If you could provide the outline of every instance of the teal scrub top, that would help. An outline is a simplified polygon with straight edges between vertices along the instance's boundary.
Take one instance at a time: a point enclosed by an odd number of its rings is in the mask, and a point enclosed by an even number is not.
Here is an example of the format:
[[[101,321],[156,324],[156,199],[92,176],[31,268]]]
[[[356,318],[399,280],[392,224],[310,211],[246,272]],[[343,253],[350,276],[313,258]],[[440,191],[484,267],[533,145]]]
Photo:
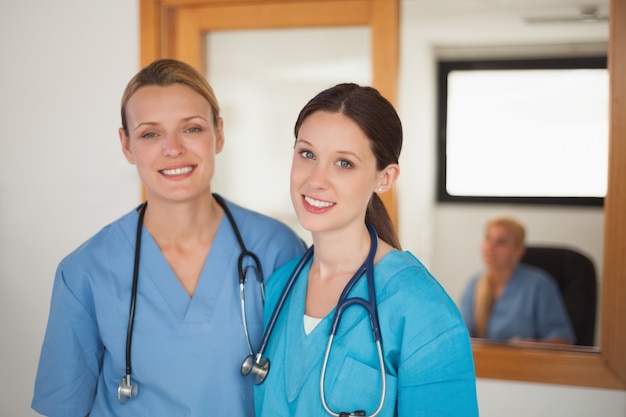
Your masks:
[[[122,406],[117,399],[118,386],[125,373],[125,350],[133,272],[137,211],[132,211],[106,227],[59,263],[54,284],[49,318],[36,379],[32,408],[42,414],[55,417],[141,416],[204,417],[209,415],[247,417],[254,416],[252,379],[241,376],[241,363],[249,353],[243,329],[240,307],[237,261],[241,250],[226,215],[221,221],[193,296],[187,294],[148,231],[143,229],[134,329],[132,339],[132,382],[138,385],[138,396]],[[278,267],[304,252],[305,244],[289,228],[275,220],[227,202],[237,223],[247,248],[258,256],[266,277]],[[253,346],[258,346],[262,331],[262,304],[259,284],[251,279],[246,285],[247,319]]]
[[[474,366],[469,336],[457,307],[439,283],[412,254],[395,250],[386,255],[374,268],[375,284],[387,383],[385,403],[379,416],[459,416],[470,417],[478,415]],[[320,374],[334,310],[320,322],[309,335],[305,334],[303,322],[309,262],[292,288],[270,338],[266,351],[270,369],[266,380],[255,388],[255,406],[258,417],[304,417],[328,415],[323,408],[320,397]],[[335,337],[326,370],[325,397],[330,409],[336,413],[363,410],[369,415],[378,407],[381,391],[381,382],[378,359],[368,315],[364,308],[353,306],[345,310]],[[276,272],[266,290],[265,318],[267,322],[297,261],[294,260]],[[350,296],[368,298],[365,275],[351,291]]]

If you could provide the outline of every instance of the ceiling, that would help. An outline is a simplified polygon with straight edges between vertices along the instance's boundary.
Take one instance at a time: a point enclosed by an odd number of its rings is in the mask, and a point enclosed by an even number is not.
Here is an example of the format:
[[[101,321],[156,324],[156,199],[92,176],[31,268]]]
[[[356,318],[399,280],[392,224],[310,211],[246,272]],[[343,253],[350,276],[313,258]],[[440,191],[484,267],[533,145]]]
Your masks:
[[[608,17],[610,0],[562,0],[401,0],[401,6],[419,27],[405,35],[405,39],[421,38],[435,49],[437,56],[441,59],[463,59],[467,57],[514,57],[537,56],[574,56],[597,55],[606,52],[609,32]],[[597,19],[582,19],[581,8],[587,8],[596,7]]]
[[[609,11],[609,0],[586,0],[582,1],[574,0],[402,0],[405,2],[427,14],[440,15],[456,15],[465,14],[496,13],[500,15],[508,15],[512,18],[517,18],[530,24],[567,23],[583,23],[606,22]]]

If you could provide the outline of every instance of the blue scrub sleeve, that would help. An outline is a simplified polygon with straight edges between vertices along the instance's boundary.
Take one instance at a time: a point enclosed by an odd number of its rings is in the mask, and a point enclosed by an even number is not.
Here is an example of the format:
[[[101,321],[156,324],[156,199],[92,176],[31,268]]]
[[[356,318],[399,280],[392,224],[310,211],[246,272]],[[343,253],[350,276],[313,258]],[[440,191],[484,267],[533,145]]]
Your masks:
[[[103,352],[103,348],[99,335],[97,326],[89,312],[67,285],[61,264],[57,270],[52,295],[50,313],[40,358],[32,404],[33,410],[50,417],[83,417],[89,413],[94,399]]]

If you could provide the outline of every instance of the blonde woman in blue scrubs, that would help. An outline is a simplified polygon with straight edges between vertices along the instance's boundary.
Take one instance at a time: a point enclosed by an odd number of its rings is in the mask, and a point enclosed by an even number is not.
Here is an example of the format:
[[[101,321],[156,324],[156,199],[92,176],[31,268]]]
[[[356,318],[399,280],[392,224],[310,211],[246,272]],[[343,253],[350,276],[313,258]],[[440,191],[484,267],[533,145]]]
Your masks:
[[[249,353],[240,308],[238,259],[242,251],[234,229],[236,224],[247,249],[258,257],[262,270],[267,274],[304,251],[304,244],[289,228],[273,219],[238,206],[211,193],[211,185],[216,157],[224,146],[224,131],[217,101],[210,86],[201,74],[187,64],[173,60],[158,60],[143,69],[129,82],[122,99],[122,126],[119,132],[122,150],[128,161],[136,167],[146,192],[146,202],[105,227],[61,261],[56,272],[48,323],[38,369],[32,406],[40,414],[55,417],[135,417],[142,416],[195,417],[218,416],[254,417],[253,382],[240,374],[241,357]],[[131,354],[131,381],[138,389],[135,397],[123,403],[118,399],[118,386],[127,373],[125,360],[137,230],[141,231],[139,269]],[[262,330],[262,304],[260,288],[256,280],[250,278],[246,290],[248,329],[252,343],[258,343]],[[234,222],[229,221],[226,210],[232,214]]]
[[[525,241],[526,231],[522,223],[513,217],[499,216],[488,221],[485,227],[485,236],[480,250],[485,267],[483,272],[472,277],[462,295],[460,309],[471,336],[503,342],[526,341],[537,341],[548,343],[570,344],[575,342],[575,335],[564,303],[562,299],[555,279],[542,269],[520,262],[526,247]]]
[[[299,222],[313,235],[313,255],[301,271],[286,299],[265,351],[270,367],[266,380],[255,388],[257,417],[303,417],[331,415],[374,415],[380,404],[382,385],[379,362],[367,310],[356,305],[347,308],[338,328],[327,362],[323,382],[321,375],[333,315],[342,290],[367,257],[372,244],[366,223],[372,225],[378,235],[373,270],[386,378],[386,395],[378,416],[478,416],[473,360],[469,336],[457,307],[437,281],[411,253],[401,250],[392,223],[378,194],[391,189],[399,175],[398,161],[402,144],[402,126],[393,106],[374,89],[353,84],[341,84],[319,93],[303,108],[295,125],[296,140],[291,171],[291,197]],[[266,325],[296,264],[295,259],[275,272],[268,285],[265,312]],[[351,290],[350,296],[368,298],[365,275]]]

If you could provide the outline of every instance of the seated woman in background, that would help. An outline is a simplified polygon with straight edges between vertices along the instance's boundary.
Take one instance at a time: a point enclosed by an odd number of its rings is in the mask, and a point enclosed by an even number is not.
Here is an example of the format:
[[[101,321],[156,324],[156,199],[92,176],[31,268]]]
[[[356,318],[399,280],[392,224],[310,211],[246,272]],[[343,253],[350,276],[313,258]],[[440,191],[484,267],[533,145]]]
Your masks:
[[[471,336],[499,341],[523,340],[569,344],[575,341],[573,329],[555,280],[544,270],[519,262],[525,251],[525,227],[514,219],[506,217],[497,217],[487,223],[485,236],[482,246],[482,254],[485,270],[471,279],[461,299],[461,313]]]

